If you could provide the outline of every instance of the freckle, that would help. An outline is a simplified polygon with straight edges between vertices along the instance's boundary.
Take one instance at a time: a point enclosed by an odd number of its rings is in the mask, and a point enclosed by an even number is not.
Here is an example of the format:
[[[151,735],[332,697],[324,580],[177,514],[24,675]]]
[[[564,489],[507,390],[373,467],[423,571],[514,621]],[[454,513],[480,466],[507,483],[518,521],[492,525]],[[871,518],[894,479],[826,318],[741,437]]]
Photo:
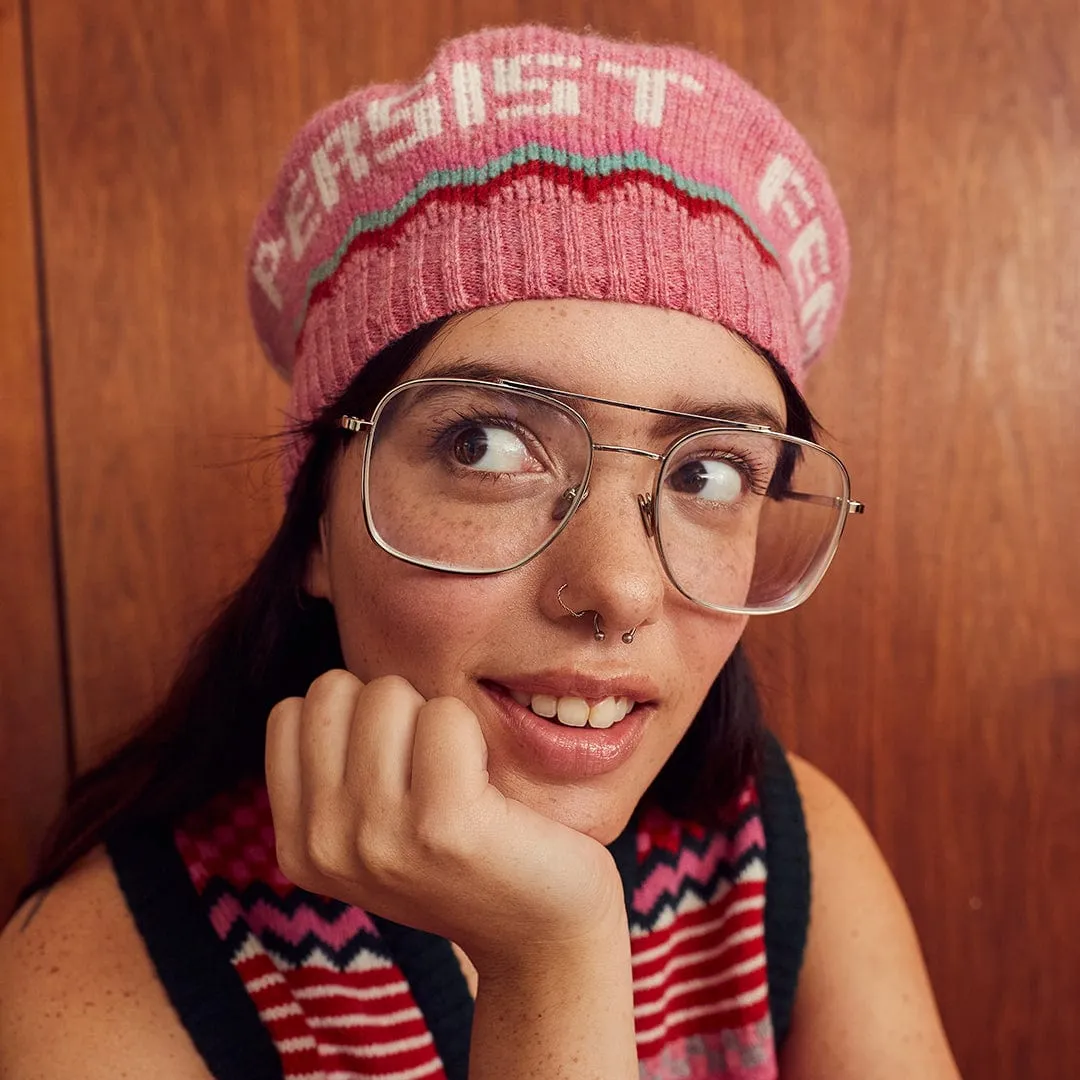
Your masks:
[[[50,968],[49,974],[52,975],[59,973],[61,967],[57,966],[54,966]]]

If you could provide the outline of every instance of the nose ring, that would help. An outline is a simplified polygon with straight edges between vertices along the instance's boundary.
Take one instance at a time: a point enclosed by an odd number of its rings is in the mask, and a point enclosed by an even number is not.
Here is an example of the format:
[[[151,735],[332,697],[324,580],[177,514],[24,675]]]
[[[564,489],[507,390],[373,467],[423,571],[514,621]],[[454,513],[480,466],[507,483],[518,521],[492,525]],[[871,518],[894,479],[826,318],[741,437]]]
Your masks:
[[[562,593],[568,587],[568,583],[564,583],[558,590],[557,597],[558,602],[565,612],[575,618],[582,618],[586,613],[586,609],[575,611],[562,600]],[[605,640],[606,633],[602,626],[600,614],[597,610],[594,614],[594,640],[601,642]],[[628,645],[633,643],[637,628],[636,624],[621,635],[621,640]]]

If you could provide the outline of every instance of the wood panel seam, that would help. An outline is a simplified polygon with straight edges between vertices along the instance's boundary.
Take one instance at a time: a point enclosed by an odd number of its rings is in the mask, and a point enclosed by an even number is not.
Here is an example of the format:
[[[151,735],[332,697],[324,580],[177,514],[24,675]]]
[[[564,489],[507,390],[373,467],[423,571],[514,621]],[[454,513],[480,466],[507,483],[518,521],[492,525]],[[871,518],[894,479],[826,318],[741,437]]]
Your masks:
[[[60,696],[64,731],[66,776],[69,784],[75,776],[75,746],[72,710],[67,604],[60,527],[59,487],[56,445],[54,396],[55,390],[51,359],[51,341],[48,314],[43,215],[42,210],[40,152],[30,0],[19,0],[22,16],[22,41],[28,166],[39,338],[39,352],[42,380],[42,400],[46,474],[50,520],[51,561],[53,570],[53,597],[56,608],[57,647],[60,671]]]

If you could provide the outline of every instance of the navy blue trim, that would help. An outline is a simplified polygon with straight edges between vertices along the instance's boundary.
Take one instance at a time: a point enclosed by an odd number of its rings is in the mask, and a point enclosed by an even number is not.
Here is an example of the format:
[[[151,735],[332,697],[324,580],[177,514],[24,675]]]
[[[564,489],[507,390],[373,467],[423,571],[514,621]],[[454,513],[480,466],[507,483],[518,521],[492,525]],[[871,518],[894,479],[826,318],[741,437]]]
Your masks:
[[[767,874],[766,886],[765,935],[770,1010],[777,1050],[782,1047],[789,1033],[799,977],[804,955],[810,916],[811,868],[807,833],[801,798],[783,748],[771,733],[766,732],[763,742],[763,760],[758,782],[766,844]]]
[[[282,1064],[274,1044],[225,947],[213,929],[169,829],[147,825],[114,834],[105,843],[121,889],[162,984],[180,1020],[216,1080],[283,1080]]]

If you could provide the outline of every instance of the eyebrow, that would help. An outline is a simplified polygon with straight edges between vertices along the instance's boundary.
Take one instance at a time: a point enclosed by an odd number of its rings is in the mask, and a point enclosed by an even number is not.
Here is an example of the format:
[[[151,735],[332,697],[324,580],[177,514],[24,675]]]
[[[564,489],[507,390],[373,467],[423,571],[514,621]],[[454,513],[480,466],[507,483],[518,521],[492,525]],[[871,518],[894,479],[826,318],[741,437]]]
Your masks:
[[[723,420],[752,425],[768,427],[775,431],[785,432],[786,426],[779,413],[770,405],[753,400],[717,399],[709,400],[680,395],[669,410],[654,410],[654,428],[658,435],[675,434],[693,425],[696,420]],[[489,381],[510,381],[536,385],[535,376],[516,369],[511,363],[487,361],[463,357],[455,360],[444,361],[424,373],[424,378],[465,378]],[[578,392],[552,385],[546,387],[556,394],[572,395]],[[648,411],[653,410],[653,406],[640,406],[635,403],[613,402],[617,404],[626,404]],[[691,414],[687,416],[664,416],[665,412]],[[602,397],[602,395],[585,395],[591,397]]]

